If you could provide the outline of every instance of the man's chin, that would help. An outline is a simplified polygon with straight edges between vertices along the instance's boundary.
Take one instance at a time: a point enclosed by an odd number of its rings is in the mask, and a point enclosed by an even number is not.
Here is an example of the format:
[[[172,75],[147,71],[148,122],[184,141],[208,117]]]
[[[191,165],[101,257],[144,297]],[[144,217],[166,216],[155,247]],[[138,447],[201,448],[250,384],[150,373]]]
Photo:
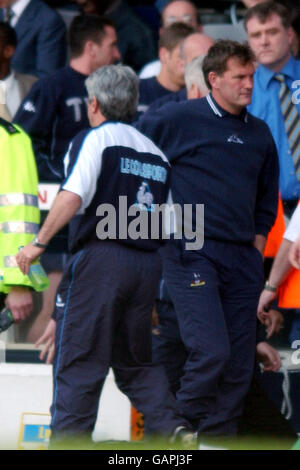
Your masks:
[[[252,95],[250,96],[244,97],[240,99],[240,106],[244,107],[248,107],[246,106],[250,105],[252,97]]]
[[[267,65],[265,66],[272,64],[274,61],[274,55],[270,53],[264,52],[266,53],[261,53],[258,57],[258,62],[263,65]]]

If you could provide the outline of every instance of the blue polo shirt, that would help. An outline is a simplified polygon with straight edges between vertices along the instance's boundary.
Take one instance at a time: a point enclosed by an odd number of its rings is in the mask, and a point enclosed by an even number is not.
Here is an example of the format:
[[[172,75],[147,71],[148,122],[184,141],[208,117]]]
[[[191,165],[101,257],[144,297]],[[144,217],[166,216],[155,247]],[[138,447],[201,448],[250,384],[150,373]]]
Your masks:
[[[240,243],[252,243],[256,234],[267,235],[274,222],[277,211],[278,187],[278,158],[276,148],[268,126],[262,121],[254,117],[245,110],[238,116],[228,113],[217,104],[211,95],[204,98],[168,104],[153,113],[145,113],[137,123],[137,128],[150,137],[165,153],[172,165],[171,176],[171,187],[174,202],[181,205],[188,204],[204,204],[204,238]],[[196,226],[195,214],[193,214],[193,231]]]
[[[279,96],[280,84],[274,77],[275,72],[266,67],[259,65],[254,77],[254,87],[251,104],[248,108],[253,115],[262,119],[268,124],[276,144],[279,156],[280,176],[279,183],[281,195],[283,200],[296,199],[300,197],[300,183],[297,179],[293,162],[289,147],[288,139],[285,131],[284,122],[280,106]],[[300,81],[300,61],[291,57],[281,70],[280,73],[285,75],[286,79],[286,83],[293,95],[300,117],[300,82],[294,83],[296,80]]]

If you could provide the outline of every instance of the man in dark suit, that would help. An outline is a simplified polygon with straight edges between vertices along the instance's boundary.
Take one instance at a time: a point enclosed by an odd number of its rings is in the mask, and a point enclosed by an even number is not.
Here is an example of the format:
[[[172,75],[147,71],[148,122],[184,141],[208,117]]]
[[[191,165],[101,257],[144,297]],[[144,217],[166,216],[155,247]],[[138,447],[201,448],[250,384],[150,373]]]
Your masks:
[[[66,29],[63,21],[59,14],[40,0],[0,0],[0,21],[6,21],[14,28],[17,34],[18,44],[12,62],[12,66],[16,72],[30,74],[42,77],[65,65],[67,49],[66,42]]]
[[[95,14],[108,16],[114,23],[116,28],[118,39],[118,46],[122,59],[123,63],[130,66],[137,72],[148,62],[155,59],[156,53],[154,39],[151,31],[146,24],[137,17],[129,6],[126,0],[103,0],[99,1],[95,0],[75,0],[81,12],[85,14]]]
[[[17,39],[15,30],[8,24],[4,22],[0,22],[0,75],[1,85],[3,89],[4,98],[0,104],[0,116],[8,121],[12,120],[19,106],[30,90],[34,82],[37,81],[37,77],[30,75],[17,73],[11,69],[11,61],[17,45]]]

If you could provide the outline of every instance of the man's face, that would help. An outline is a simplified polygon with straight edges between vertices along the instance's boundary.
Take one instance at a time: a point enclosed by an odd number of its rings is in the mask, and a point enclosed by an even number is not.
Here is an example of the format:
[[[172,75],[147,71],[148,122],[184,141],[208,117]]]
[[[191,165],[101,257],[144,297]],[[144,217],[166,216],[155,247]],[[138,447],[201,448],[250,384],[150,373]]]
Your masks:
[[[93,71],[104,65],[111,65],[120,60],[121,57],[117,45],[117,37],[116,32],[114,28],[110,26],[105,26],[105,35],[103,39],[102,39],[100,43],[93,43],[94,58]]]
[[[212,72],[211,73],[211,77],[212,93],[218,104],[227,111],[233,114],[239,114],[246,106],[250,104],[251,100],[253,85],[253,77],[255,69],[252,62],[243,65],[238,58],[233,57],[227,60],[227,69],[223,75],[218,75]]]
[[[256,16],[252,18],[246,23],[250,47],[255,55],[258,62],[263,65],[275,71],[279,71],[288,60],[290,56],[293,37],[293,33],[291,28],[287,29],[282,25],[280,17],[274,13],[262,24]]]
[[[176,85],[180,88],[184,86],[184,64],[180,52],[180,47],[179,45],[169,52],[167,49],[164,58],[164,66],[165,66],[169,76]]]
[[[198,23],[197,16],[197,11],[195,7],[191,4],[187,2],[183,1],[177,1],[172,3],[166,7],[163,13],[162,20],[162,26],[163,28],[167,27],[176,22],[183,22],[188,24],[196,30],[202,29]]]

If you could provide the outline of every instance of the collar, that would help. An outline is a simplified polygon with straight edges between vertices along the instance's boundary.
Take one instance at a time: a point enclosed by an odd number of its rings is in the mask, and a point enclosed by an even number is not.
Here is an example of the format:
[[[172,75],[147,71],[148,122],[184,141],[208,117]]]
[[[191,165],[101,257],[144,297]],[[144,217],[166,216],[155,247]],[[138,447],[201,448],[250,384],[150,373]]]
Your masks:
[[[22,14],[25,9],[30,2],[32,0],[17,0],[17,2],[12,5],[11,8],[11,9],[16,17],[19,18]]]
[[[206,97],[206,99],[210,107],[216,116],[221,117],[219,118],[231,116],[232,117],[237,118],[244,121],[244,122],[248,122],[248,113],[246,108],[242,110],[242,111],[239,115],[235,115],[223,109],[215,100],[210,92]]]
[[[12,70],[9,75],[5,78],[4,77],[3,81],[6,85],[7,86],[14,80],[15,76],[14,72]]]
[[[260,84],[265,91],[266,91],[271,81],[277,73],[283,74],[294,81],[297,75],[296,70],[296,66],[298,61],[291,55],[288,61],[279,72],[275,72],[272,70],[262,65],[257,68],[256,74]]]

